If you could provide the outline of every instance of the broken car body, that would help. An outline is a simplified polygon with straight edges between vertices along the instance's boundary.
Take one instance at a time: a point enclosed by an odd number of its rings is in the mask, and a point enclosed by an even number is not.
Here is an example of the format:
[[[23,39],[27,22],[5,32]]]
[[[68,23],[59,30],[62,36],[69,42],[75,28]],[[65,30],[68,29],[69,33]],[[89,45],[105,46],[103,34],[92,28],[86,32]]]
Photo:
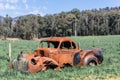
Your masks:
[[[67,66],[73,66],[71,67],[78,65],[80,66],[95,65],[101,64],[103,60],[103,56],[102,51],[100,48],[96,48],[89,50],[81,50],[78,45],[78,44],[74,42],[75,41],[69,38],[63,37],[49,37],[51,38],[44,39],[40,41],[39,46],[33,53],[27,53],[26,55],[22,54],[22,51],[19,55],[18,58],[14,61],[12,61],[11,66],[11,68],[15,69],[15,66],[16,64],[17,66],[17,67],[16,71],[17,70],[24,72],[22,70],[18,68],[18,66],[20,66],[19,62],[24,59],[27,60],[27,65],[26,63],[27,68],[26,71],[32,73],[38,72],[42,70],[47,70],[45,69],[51,68],[56,70],[60,70],[60,68]],[[25,64],[20,64],[23,65]]]

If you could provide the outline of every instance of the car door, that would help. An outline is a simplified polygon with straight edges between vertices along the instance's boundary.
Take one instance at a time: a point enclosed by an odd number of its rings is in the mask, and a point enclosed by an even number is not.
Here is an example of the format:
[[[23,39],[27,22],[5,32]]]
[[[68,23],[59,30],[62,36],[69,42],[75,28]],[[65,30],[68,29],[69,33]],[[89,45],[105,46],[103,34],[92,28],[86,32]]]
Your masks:
[[[59,61],[58,59],[60,66],[64,66],[64,65],[68,64],[72,66],[73,64],[73,56],[71,55],[73,55],[71,51],[71,42],[69,41],[63,41],[60,46],[59,53]]]
[[[71,66],[79,64],[80,60],[80,55],[78,51],[78,49],[75,43],[71,41],[72,42],[68,41],[65,41],[61,43],[60,49],[60,53],[59,62],[62,62],[62,64],[70,64]]]

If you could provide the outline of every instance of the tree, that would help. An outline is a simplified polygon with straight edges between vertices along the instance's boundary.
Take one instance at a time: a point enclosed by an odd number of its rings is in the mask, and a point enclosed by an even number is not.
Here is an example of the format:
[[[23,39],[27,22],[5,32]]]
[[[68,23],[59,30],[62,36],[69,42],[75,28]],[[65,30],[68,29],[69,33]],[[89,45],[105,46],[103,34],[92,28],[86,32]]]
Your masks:
[[[40,14],[36,15],[30,15],[22,16],[18,18],[14,25],[13,26],[12,23],[12,19],[10,16],[6,15],[5,19],[2,21],[0,21],[0,28],[1,34],[4,33],[3,35],[8,36],[16,37],[20,37],[25,39],[30,38],[35,34],[39,35],[39,37],[47,37],[59,35],[66,36],[71,36],[76,35],[80,36],[97,35],[103,35],[116,34],[120,34],[120,17],[119,10],[120,12],[120,7],[115,7],[111,8],[107,7],[106,8],[100,9],[99,10],[95,9],[89,10],[85,10],[80,12],[79,9],[74,8],[74,9],[70,10],[72,11],[57,13],[59,14],[46,15],[42,17]],[[14,26],[14,29],[13,27]]]
[[[12,26],[11,28],[12,22],[12,18],[10,16],[6,15],[6,17],[5,17],[3,22],[4,32],[3,31],[5,39],[9,36],[11,36],[12,32]]]
[[[0,21],[0,36],[3,36],[4,29],[3,28],[3,22],[1,18]]]

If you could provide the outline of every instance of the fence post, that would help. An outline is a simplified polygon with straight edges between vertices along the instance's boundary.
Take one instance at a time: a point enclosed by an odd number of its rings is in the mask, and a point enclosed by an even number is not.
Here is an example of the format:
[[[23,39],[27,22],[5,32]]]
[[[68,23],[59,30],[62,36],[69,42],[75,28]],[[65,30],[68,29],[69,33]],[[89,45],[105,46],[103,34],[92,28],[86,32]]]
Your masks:
[[[9,41],[9,50],[8,48],[9,54],[9,59],[11,62],[11,43]]]

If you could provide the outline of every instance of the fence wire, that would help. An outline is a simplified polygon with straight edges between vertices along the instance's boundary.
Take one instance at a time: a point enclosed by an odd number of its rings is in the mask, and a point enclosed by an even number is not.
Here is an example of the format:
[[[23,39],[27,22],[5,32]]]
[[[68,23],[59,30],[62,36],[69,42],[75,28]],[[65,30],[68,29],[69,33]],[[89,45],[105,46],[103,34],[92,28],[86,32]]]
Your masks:
[[[10,40],[12,41],[8,40],[0,40],[0,59],[4,59],[3,58],[7,59],[9,56],[8,57],[9,53],[8,55],[9,51],[9,42],[11,45],[11,55],[12,59],[16,57],[19,53],[19,52],[23,50],[27,50],[32,53],[38,46],[39,41],[35,40],[37,41],[33,41],[21,40]]]

